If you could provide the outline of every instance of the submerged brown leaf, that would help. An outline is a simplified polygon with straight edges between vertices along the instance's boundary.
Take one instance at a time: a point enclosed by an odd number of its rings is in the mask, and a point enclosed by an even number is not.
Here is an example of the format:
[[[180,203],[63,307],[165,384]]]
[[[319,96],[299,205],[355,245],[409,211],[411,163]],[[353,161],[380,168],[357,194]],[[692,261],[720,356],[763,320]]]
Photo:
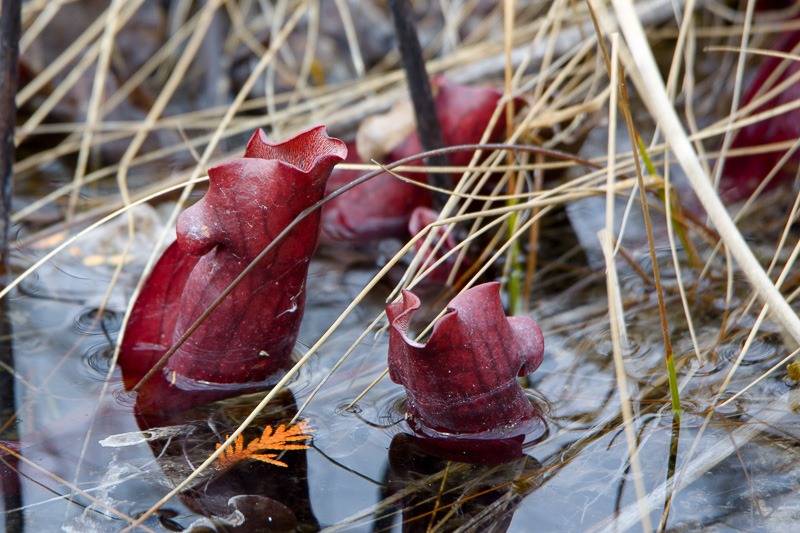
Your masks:
[[[218,467],[226,469],[245,459],[252,459],[284,467],[289,466],[284,462],[277,460],[277,453],[258,453],[267,450],[295,450],[308,449],[308,445],[296,442],[309,440],[313,436],[305,433],[314,431],[309,426],[307,420],[303,420],[294,425],[288,427],[284,423],[273,430],[271,426],[266,426],[261,436],[251,441],[245,449],[243,435],[239,435],[218,459]],[[220,448],[222,444],[217,444],[216,449]]]

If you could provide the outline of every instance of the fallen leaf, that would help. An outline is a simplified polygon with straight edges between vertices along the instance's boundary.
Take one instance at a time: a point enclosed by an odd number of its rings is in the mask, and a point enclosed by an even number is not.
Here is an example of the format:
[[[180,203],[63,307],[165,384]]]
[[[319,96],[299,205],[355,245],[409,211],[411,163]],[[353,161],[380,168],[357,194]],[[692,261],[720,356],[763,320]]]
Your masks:
[[[217,461],[220,468],[226,469],[245,459],[252,459],[283,467],[289,466],[284,462],[277,459],[278,453],[261,453],[267,450],[275,450],[279,451],[308,449],[308,445],[296,443],[313,438],[308,433],[314,431],[309,426],[307,420],[303,420],[288,428],[284,423],[274,429],[267,425],[260,437],[253,440],[244,448],[244,437],[240,434],[229,447],[224,450],[223,454],[218,457]],[[216,449],[220,448],[222,444],[217,444]]]

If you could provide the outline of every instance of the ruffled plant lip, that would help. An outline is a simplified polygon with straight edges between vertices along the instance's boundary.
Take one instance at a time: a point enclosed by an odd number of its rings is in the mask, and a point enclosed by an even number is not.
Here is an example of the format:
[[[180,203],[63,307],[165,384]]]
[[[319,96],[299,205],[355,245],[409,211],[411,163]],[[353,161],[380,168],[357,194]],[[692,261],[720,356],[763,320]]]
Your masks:
[[[465,291],[451,301],[446,314],[437,321],[427,342],[419,343],[408,337],[409,322],[422,303],[412,292],[403,291],[403,301],[391,304],[386,308],[390,323],[389,368],[391,379],[405,387],[408,399],[406,409],[410,425],[416,433],[437,440],[453,442],[505,440],[523,435],[543,425],[543,418],[515,378],[534,372],[542,362],[544,345],[540,328],[532,318],[524,316],[506,317],[500,298],[500,284],[495,282],[476,286]]]
[[[203,198],[178,217],[176,242],[167,248],[148,278],[132,310],[122,343],[119,361],[126,388],[134,387],[252,262],[304,210],[323,198],[331,169],[348,155],[344,143],[327,135],[323,125],[301,133],[283,143],[271,144],[260,129],[250,139],[243,158],[231,159],[209,170],[209,190]],[[271,384],[276,373],[289,365],[304,311],[306,278],[309,263],[318,243],[320,214],[318,210],[303,219],[283,241],[254,270],[247,275],[171,356],[162,370],[138,391],[137,406],[141,412],[184,410],[200,404],[233,396]]]

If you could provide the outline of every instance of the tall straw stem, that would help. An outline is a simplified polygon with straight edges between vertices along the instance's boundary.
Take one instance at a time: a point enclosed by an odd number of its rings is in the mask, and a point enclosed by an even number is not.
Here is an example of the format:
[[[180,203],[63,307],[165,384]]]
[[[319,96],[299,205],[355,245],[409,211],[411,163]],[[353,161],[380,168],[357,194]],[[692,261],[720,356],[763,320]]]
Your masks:
[[[515,103],[511,95],[513,88],[513,71],[512,52],[514,24],[515,0],[504,0],[504,45],[506,61],[505,68],[505,94],[508,99],[505,109],[506,119],[506,138],[510,139],[513,135],[513,120],[515,112]],[[520,248],[518,241],[514,241],[509,248],[508,259],[508,279],[507,286],[509,297],[509,314],[518,314],[522,308],[522,287],[523,273],[519,258]],[[518,193],[517,179],[514,170],[509,170],[508,193],[512,195]],[[519,217],[515,211],[509,219],[507,232],[509,239],[516,231]],[[507,161],[509,166],[513,166],[516,158],[512,152],[508,152]],[[511,198],[505,202],[510,207],[517,204],[517,199]]]
[[[612,79],[618,79],[619,105],[627,127],[632,150],[646,231],[655,287],[657,296],[664,347],[673,414],[678,419],[682,413],[679,390],[670,335],[667,320],[665,303],[656,252],[643,175],[638,150],[637,140],[639,136],[633,123],[623,68],[619,66],[619,73],[614,71],[594,10],[589,2],[589,9],[609,74]],[[615,133],[609,132],[610,136]]]

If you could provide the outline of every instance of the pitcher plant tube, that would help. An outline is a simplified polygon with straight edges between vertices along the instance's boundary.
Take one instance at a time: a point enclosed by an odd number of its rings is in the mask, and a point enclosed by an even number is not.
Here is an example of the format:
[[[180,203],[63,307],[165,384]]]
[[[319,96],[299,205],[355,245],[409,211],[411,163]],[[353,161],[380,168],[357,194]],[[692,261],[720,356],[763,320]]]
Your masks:
[[[271,144],[260,129],[250,139],[243,158],[231,159],[209,170],[209,191],[200,201],[182,213],[177,222],[177,241],[167,248],[147,280],[133,308],[121,347],[119,362],[127,389],[134,386],[214,301],[275,237],[305,209],[322,199],[333,166],[345,159],[347,153],[344,142],[328,137],[321,125],[282,143]],[[139,391],[137,405],[141,411],[177,411],[240,393],[242,387],[262,385],[289,363],[304,311],[307,269],[318,242],[320,216],[318,211],[304,218],[259,267],[242,281],[170,358],[163,372]]]
[[[404,182],[385,173],[328,203],[323,210],[322,221],[323,240],[328,242],[347,241],[362,243],[392,237],[404,238],[408,236],[408,224],[415,207],[432,207],[430,193],[423,188]],[[445,146],[474,144],[480,141],[502,97],[502,93],[492,88],[464,86],[449,82],[442,76],[433,79],[433,88],[436,93],[435,104]],[[421,152],[423,148],[417,132],[413,131],[393,146],[385,148],[384,163],[391,163]],[[359,176],[358,171],[336,169],[329,183],[329,192],[351,182]],[[447,154],[450,164],[457,166],[466,166],[471,162],[474,151],[460,151]],[[488,137],[488,142],[495,142],[503,137],[506,127],[505,115],[501,113]],[[364,147],[350,142],[348,163],[362,163],[358,149]],[[423,174],[412,174],[421,182],[427,181]],[[437,150],[428,154],[441,154]]]
[[[409,338],[409,322],[422,303],[412,292],[403,291],[403,300],[389,305],[386,310],[390,321],[389,370],[392,380],[404,386],[408,395],[407,412],[412,426],[418,433],[435,437],[461,436],[465,438],[503,439],[524,433],[531,424],[539,420],[538,413],[516,378],[533,372],[542,364],[544,345],[542,333],[534,319],[526,316],[506,317],[500,298],[500,283],[494,282],[476,286],[465,291],[451,301],[444,316],[437,321],[430,337],[424,344]]]

